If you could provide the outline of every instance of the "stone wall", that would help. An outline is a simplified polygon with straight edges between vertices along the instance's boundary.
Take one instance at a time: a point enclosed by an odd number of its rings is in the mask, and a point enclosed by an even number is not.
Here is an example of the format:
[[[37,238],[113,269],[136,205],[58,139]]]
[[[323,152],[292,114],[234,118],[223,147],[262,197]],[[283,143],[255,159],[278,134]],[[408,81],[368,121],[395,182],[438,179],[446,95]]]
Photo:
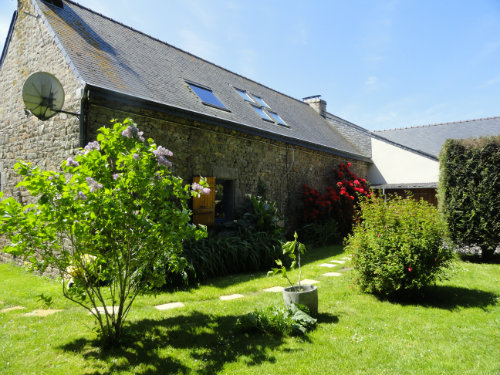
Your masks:
[[[5,196],[14,195],[17,199],[28,202],[28,192],[16,190],[14,194],[14,188],[20,180],[14,170],[14,164],[19,160],[28,161],[43,168],[52,169],[58,168],[62,160],[75,153],[79,146],[79,118],[63,114],[59,114],[44,122],[25,112],[22,97],[22,90],[25,80],[32,74],[39,71],[51,73],[62,83],[65,93],[65,103],[63,110],[79,113],[81,85],[43,21],[29,0],[19,0],[18,5],[18,15],[6,55],[0,70],[0,168],[1,188]],[[8,254],[0,253],[0,261],[13,261],[19,264],[25,263],[20,259],[15,259]],[[5,245],[5,240],[0,237],[0,248]]]
[[[145,134],[146,138],[151,137],[158,144],[168,148],[173,151],[174,172],[183,178],[186,182],[191,181],[194,176],[213,176],[217,178],[233,180],[235,191],[235,206],[238,207],[246,194],[256,194],[259,179],[268,187],[267,198],[276,202],[281,213],[293,223],[301,206],[302,185],[306,183],[320,190],[324,190],[327,186],[332,185],[333,170],[338,164],[351,162],[353,171],[361,176],[366,176],[368,163],[292,145],[236,131],[178,116],[145,109],[140,106],[126,105],[108,100],[99,99],[89,104],[89,121],[87,131],[87,142],[95,139],[98,127],[109,125],[110,119],[114,118],[120,121],[127,117],[131,117]]]
[[[0,68],[0,168],[2,188],[6,195],[11,195],[14,187],[19,180],[15,174],[13,166],[20,159],[31,162],[44,168],[55,168],[79,147],[79,118],[64,114],[59,114],[44,122],[25,112],[22,97],[22,88],[25,81],[31,74],[41,71],[53,74],[62,83],[65,93],[65,103],[63,110],[79,113],[81,85],[60,50],[43,21],[29,0],[20,0],[18,4],[18,16],[3,64]]]

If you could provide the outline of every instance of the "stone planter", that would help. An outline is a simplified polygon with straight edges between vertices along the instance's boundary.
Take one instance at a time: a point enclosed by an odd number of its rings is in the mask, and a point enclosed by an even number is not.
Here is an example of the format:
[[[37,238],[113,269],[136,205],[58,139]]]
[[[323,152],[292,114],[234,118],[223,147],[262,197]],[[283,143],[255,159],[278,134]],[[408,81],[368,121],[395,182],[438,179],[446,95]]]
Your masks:
[[[288,287],[283,290],[283,298],[286,306],[290,306],[291,304],[302,305],[307,306],[310,312],[310,315],[314,316],[318,314],[318,294],[317,287],[313,285],[303,285],[301,286],[294,286]]]

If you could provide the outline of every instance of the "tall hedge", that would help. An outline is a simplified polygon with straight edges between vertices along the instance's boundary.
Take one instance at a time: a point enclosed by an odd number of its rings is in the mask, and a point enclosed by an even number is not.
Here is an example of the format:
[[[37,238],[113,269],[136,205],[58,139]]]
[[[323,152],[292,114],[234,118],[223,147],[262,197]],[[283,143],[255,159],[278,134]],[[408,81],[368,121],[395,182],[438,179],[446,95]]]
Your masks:
[[[440,178],[438,191],[440,210],[446,221],[450,238],[456,246],[471,246],[476,245],[481,248],[483,257],[490,257],[500,243],[500,137],[485,137],[466,140],[448,140],[443,147],[440,156]]]

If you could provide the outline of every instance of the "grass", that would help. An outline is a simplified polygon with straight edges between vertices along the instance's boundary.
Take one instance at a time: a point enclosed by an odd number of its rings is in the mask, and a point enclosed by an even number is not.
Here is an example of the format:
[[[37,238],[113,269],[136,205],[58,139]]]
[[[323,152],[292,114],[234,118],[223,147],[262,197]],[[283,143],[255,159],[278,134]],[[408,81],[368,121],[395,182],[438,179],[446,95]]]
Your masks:
[[[240,275],[218,279],[196,289],[140,297],[134,306],[126,326],[126,343],[121,349],[101,350],[97,344],[92,317],[83,309],[64,299],[58,282],[31,274],[11,265],[0,264],[0,309],[21,305],[26,309],[0,313],[0,374],[292,374],[498,374],[500,370],[500,265],[458,261],[450,280],[429,288],[417,301],[400,301],[380,300],[373,296],[362,293],[352,286],[351,271],[347,270],[341,277],[323,277],[322,273],[339,270],[342,266],[331,269],[319,267],[320,263],[345,256],[339,246],[312,250],[306,257],[302,275],[319,281],[319,326],[306,337],[283,338],[240,333],[234,325],[238,317],[255,309],[282,304],[280,293],[264,293],[262,289],[277,285],[287,286],[279,276],[267,277],[263,274]],[[35,309],[46,308],[49,303],[51,308],[64,310],[48,317],[30,317],[23,315]],[[154,310],[154,305],[179,301],[185,304],[185,308],[163,311]],[[244,298],[223,302],[217,297],[235,293],[245,294]]]

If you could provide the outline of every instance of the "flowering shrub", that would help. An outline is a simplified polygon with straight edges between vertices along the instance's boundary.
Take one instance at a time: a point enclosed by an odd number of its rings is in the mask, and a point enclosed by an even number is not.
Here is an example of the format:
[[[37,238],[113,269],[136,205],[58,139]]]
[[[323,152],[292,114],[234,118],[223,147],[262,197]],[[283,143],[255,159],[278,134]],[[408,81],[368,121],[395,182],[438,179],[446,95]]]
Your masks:
[[[386,203],[380,196],[374,196],[361,201],[361,220],[347,240],[345,250],[353,254],[353,261],[357,282],[364,291],[377,294],[388,295],[407,290],[417,290],[445,276],[445,269],[452,259],[452,250],[443,243],[445,227],[435,207],[424,201],[417,201],[411,198],[391,197]]]
[[[145,140],[143,134],[131,120],[127,119],[122,123],[115,122],[112,128],[101,128],[96,141],[90,143],[75,156],[64,161],[60,171],[44,171],[25,162],[18,162],[15,168],[24,178],[19,185],[27,189],[36,203],[24,206],[11,198],[0,201],[0,233],[6,233],[12,244],[3,251],[22,256],[36,268],[42,271],[49,266],[59,271],[63,282],[63,292],[66,297],[88,309],[96,318],[103,338],[112,343],[119,341],[123,323],[137,295],[148,289],[161,286],[166,282],[166,267],[172,272],[182,272],[188,262],[181,256],[183,242],[187,239],[203,237],[206,232],[190,223],[189,198],[207,188],[206,181],[192,188],[171,172],[169,157],[173,156],[172,152],[154,143],[152,139]],[[97,306],[104,306],[104,312],[98,311]]]
[[[336,183],[332,186],[326,188],[326,193],[322,194],[318,191],[307,185],[303,185],[304,222],[320,225],[330,221],[336,222],[341,235],[345,235],[351,231],[354,211],[358,204],[360,195],[370,197],[371,193],[366,179],[360,178],[355,174],[350,171],[351,163],[339,165],[334,171],[336,179]]]

